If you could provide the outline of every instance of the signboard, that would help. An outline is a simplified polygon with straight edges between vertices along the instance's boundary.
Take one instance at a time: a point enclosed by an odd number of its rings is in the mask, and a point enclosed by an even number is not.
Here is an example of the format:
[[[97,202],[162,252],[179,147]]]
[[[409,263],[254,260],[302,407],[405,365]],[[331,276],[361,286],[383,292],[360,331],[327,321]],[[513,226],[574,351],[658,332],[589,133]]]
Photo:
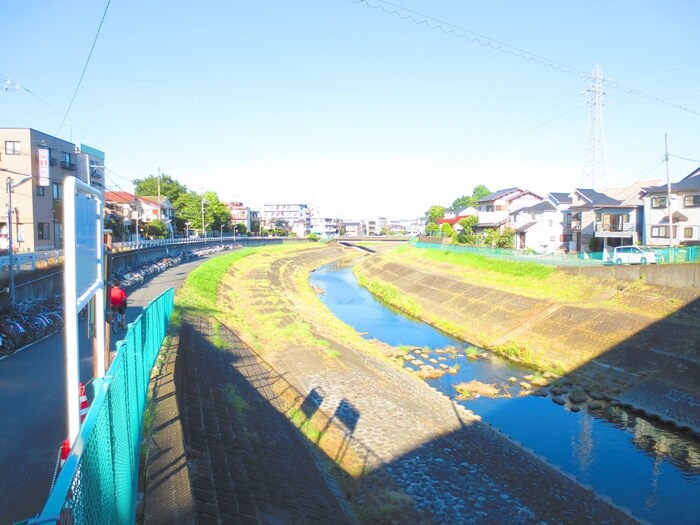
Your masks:
[[[102,196],[99,191],[74,177],[67,177],[64,182],[64,223],[65,227],[64,262],[64,297],[66,352],[66,386],[69,438],[71,444],[75,441],[80,425],[79,413],[80,409],[79,398],[74,394],[78,392],[79,373],[78,312],[94,298],[96,317],[95,325],[97,346],[97,368],[100,378],[104,375],[105,362],[104,358],[105,338],[104,328],[105,308],[103,269],[104,262],[102,214],[103,208]]]
[[[50,157],[49,149],[45,148],[38,148],[39,170],[39,182],[38,180],[40,186],[49,186],[50,182],[49,183],[50,178],[49,173],[50,169],[49,165]]]

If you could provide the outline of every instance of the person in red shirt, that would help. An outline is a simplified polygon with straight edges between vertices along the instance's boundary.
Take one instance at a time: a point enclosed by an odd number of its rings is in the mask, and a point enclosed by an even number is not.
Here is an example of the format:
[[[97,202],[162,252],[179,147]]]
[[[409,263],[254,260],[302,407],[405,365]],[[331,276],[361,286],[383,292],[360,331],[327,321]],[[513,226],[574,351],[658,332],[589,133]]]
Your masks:
[[[118,280],[115,280],[112,284],[110,291],[110,303],[112,311],[118,311],[121,315],[121,324],[124,329],[126,329],[126,320],[127,296],[125,291],[121,288]]]

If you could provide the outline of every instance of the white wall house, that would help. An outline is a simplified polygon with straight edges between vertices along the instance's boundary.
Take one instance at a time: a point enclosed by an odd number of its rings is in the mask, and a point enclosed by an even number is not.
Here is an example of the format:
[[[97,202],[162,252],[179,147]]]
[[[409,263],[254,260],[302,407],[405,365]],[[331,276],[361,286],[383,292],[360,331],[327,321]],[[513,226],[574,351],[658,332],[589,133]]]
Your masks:
[[[488,229],[496,229],[502,232],[507,227],[514,227],[510,222],[511,213],[520,209],[532,206],[543,201],[542,197],[529,191],[518,188],[508,188],[490,194],[482,198],[477,201],[478,221],[473,231],[482,231]]]
[[[307,204],[293,203],[286,203],[282,204],[264,204],[262,209],[260,218],[262,223],[265,228],[270,229],[281,227],[285,227],[299,237],[303,237],[310,232],[310,217],[311,213]]]
[[[670,185],[670,208],[669,204],[669,189],[667,185],[662,185],[646,188],[642,198],[645,218],[644,227],[644,244],[655,246],[661,246],[696,245],[700,244],[700,167],[680,181]]]

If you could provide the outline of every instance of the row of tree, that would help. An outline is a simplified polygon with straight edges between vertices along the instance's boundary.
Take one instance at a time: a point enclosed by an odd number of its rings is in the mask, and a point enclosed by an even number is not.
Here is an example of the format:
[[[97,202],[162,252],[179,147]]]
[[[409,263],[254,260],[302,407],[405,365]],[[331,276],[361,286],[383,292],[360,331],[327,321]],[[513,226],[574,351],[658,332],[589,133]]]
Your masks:
[[[140,197],[161,195],[168,198],[174,210],[173,230],[176,234],[180,235],[188,231],[232,232],[234,228],[237,234],[247,234],[247,228],[245,224],[238,224],[234,226],[230,224],[231,214],[225,203],[220,200],[216,192],[210,191],[200,194],[189,189],[178,181],[167,175],[156,176],[150,175],[142,179],[133,180],[135,195]],[[161,238],[167,236],[169,229],[167,224],[162,220],[157,219],[138,226],[143,236],[153,238]],[[123,238],[128,235],[122,222],[112,219],[107,219],[104,226],[112,230],[116,238]],[[251,225],[251,229],[256,232],[255,225]]]
[[[451,210],[455,215],[467,208],[471,207],[476,208],[479,200],[492,192],[484,185],[477,185],[474,189],[471,196],[464,195],[455,199],[449,208],[441,205],[434,205],[429,208],[427,214],[426,235],[449,237],[453,242],[461,244],[483,245],[501,248],[513,248],[515,236],[513,231],[507,227],[503,232],[497,229],[487,229],[482,232],[474,233],[474,227],[478,222],[478,217],[474,215],[465,216],[456,223],[462,228],[456,229],[449,223],[438,224],[438,220],[444,218],[447,210]]]

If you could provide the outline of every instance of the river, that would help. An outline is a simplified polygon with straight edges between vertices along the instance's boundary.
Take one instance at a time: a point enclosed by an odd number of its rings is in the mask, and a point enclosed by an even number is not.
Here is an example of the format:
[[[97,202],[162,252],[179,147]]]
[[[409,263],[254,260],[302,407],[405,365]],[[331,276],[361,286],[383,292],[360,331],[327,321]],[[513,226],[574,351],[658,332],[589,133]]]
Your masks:
[[[368,338],[374,338],[409,351],[404,361],[405,368],[416,372],[422,364],[432,363],[436,369],[453,371],[426,381],[477,414],[490,424],[601,494],[608,497],[617,505],[629,509],[635,517],[657,524],[700,523],[700,439],[696,436],[627,410],[603,399],[595,405],[558,405],[552,399],[561,397],[553,395],[549,389],[524,388],[520,386],[533,372],[447,335],[420,321],[412,319],[377,300],[358,284],[349,267],[331,263],[311,273],[311,282],[328,308],[340,319]],[[498,397],[475,394],[480,389],[472,389],[470,397],[462,399],[454,386],[477,381],[480,385],[493,386],[498,392]],[[531,394],[537,389],[542,397]]]

